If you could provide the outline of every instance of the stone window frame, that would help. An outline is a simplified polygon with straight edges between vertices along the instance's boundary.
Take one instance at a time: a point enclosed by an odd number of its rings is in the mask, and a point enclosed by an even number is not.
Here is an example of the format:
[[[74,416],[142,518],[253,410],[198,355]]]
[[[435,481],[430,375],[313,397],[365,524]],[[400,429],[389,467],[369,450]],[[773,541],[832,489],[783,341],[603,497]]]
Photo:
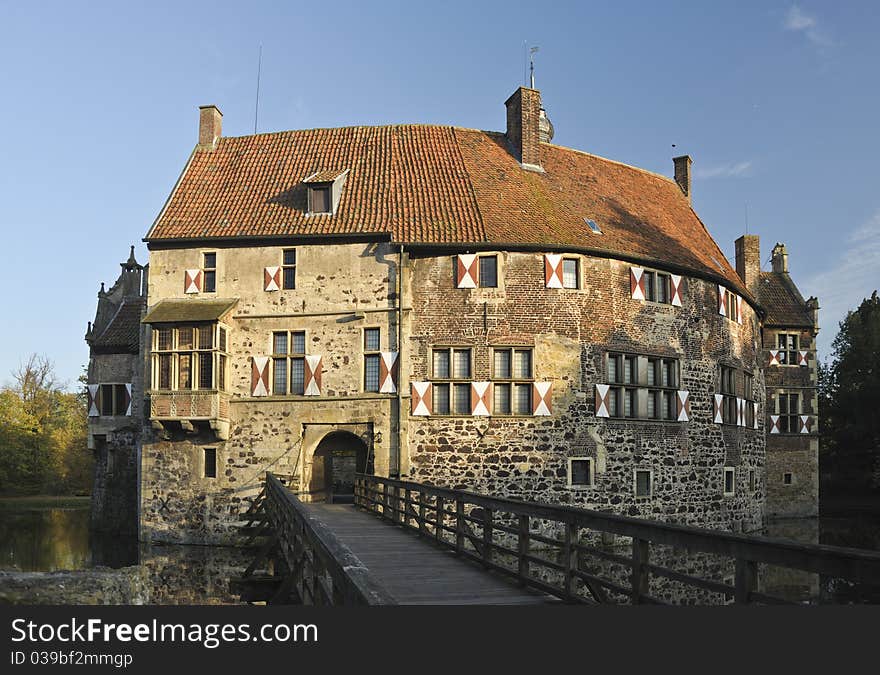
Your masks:
[[[604,354],[604,383],[610,386],[609,420],[661,423],[677,422],[676,405],[676,397],[681,385],[681,357],[662,354],[638,352],[616,349],[608,349]],[[648,371],[652,361],[659,362],[661,370],[665,361],[674,363],[674,383],[665,385],[657,384],[657,373],[655,369],[654,384],[649,384]],[[635,375],[630,381],[626,381],[626,361],[634,361]],[[649,397],[660,395],[654,406],[655,416],[647,417]],[[615,365],[615,374],[620,377],[612,382],[610,360],[619,359],[619,365]],[[630,405],[631,415],[626,416],[626,396],[631,396],[633,401]],[[644,382],[640,376],[643,370],[645,374]],[[644,405],[644,417],[640,414]],[[658,413],[658,402],[661,408]]]
[[[722,482],[722,493],[724,497],[732,497],[736,496],[736,467],[728,466],[723,467]],[[731,484],[732,488],[728,491],[727,480],[728,475],[732,475]]]
[[[429,368],[433,405],[432,416],[445,417],[471,417],[470,399],[471,383],[473,379],[475,364],[475,350],[473,345],[438,344],[431,347],[429,351]],[[469,373],[467,377],[461,378],[454,376],[454,354],[456,350],[469,351]],[[434,368],[434,354],[439,351],[447,351],[449,355],[449,376],[445,378],[435,377]],[[437,393],[437,386],[448,386],[448,394],[449,412],[437,412],[439,400],[441,400]],[[460,391],[463,386],[467,387],[466,399],[467,403],[467,412],[456,411],[455,404],[456,400],[455,395],[456,390]]]
[[[168,324],[158,324],[152,327],[151,334],[150,365],[150,382],[152,391],[161,391],[226,392],[229,382],[228,371],[230,359],[229,346],[229,326],[220,321],[208,322],[183,322]],[[198,354],[212,353],[212,387],[201,387],[201,361]],[[181,374],[180,365],[181,357],[186,355],[190,356],[189,377],[190,385],[182,388],[180,378]],[[211,349],[198,347],[201,328],[212,327],[212,345]],[[161,366],[164,357],[168,356],[170,387],[161,388]],[[180,329],[194,329],[192,344],[189,348],[180,346]],[[160,336],[164,330],[171,330],[171,342],[169,347],[160,349]]]
[[[596,484],[595,471],[595,461],[593,457],[587,456],[574,456],[566,458],[566,485],[569,490],[589,490],[595,488]],[[572,483],[573,476],[572,463],[575,461],[586,461],[588,464],[588,469],[589,483]]]
[[[217,293],[217,274],[219,255],[216,249],[210,250],[204,250],[200,251],[200,265],[202,273],[202,293]],[[213,267],[207,266],[207,256],[213,256]],[[208,281],[209,277],[212,281],[212,288],[209,289],[209,285]]]
[[[99,417],[121,417],[126,416],[126,411],[131,402],[127,405],[123,403],[123,407],[120,412],[119,409],[117,396],[120,392],[124,392],[123,401],[127,395],[127,387],[128,383],[113,382],[99,383],[98,395],[100,403],[99,408]],[[104,387],[110,387],[110,407],[111,413],[105,414],[104,404],[106,399]]]
[[[643,268],[643,277],[645,289],[645,301],[659,305],[672,306],[672,288],[671,273],[654,268]],[[656,282],[662,278],[665,297],[663,300],[658,299],[657,290],[662,286]]]
[[[281,261],[281,290],[296,290],[296,284],[297,248],[286,247],[282,248]],[[293,253],[293,263],[287,263],[287,253]],[[292,285],[288,285],[288,271],[292,272]]]
[[[795,390],[780,388],[774,389],[772,394],[774,414],[779,417],[778,423],[779,429],[778,435],[800,435],[800,416],[807,414],[803,412],[806,398],[802,389]],[[784,415],[781,411],[781,401],[783,396],[786,397],[787,402],[790,403],[792,395],[797,397],[797,409],[795,412],[787,411]],[[783,418],[787,419],[788,430],[783,430]],[[795,423],[792,428],[792,421]]]
[[[636,500],[649,500],[653,498],[655,485],[654,478],[654,470],[651,468],[637,468],[639,467],[633,469],[633,495]],[[648,490],[647,494],[638,495],[638,474],[647,472],[649,476],[648,481]]]
[[[363,377],[361,382],[363,391],[367,393],[379,393],[381,386],[381,379],[380,375],[382,344],[382,334],[381,325],[362,326],[361,340],[363,359],[362,369]],[[369,360],[375,361],[376,371],[376,379],[375,388],[368,388],[367,383],[367,364]],[[378,343],[375,349],[368,348],[367,339],[367,332],[373,330],[378,331]]]
[[[533,417],[532,402],[535,374],[535,349],[533,345],[516,344],[518,345],[494,345],[490,347],[490,377],[493,387],[493,403],[492,416],[507,417]],[[530,372],[528,377],[516,377],[514,373],[514,355],[515,351],[527,351],[529,355]],[[510,351],[510,376],[506,378],[497,377],[495,353],[500,351]],[[510,386],[509,400],[510,412],[497,412],[496,398],[497,392],[496,385]],[[527,411],[517,411],[514,404],[515,400],[513,393],[517,385],[527,387],[528,395]]]
[[[201,455],[202,463],[202,478],[208,480],[212,480],[216,479],[218,475],[219,455],[217,447],[203,447]],[[208,460],[208,453],[213,451],[213,461],[212,465],[209,465]],[[213,475],[209,474],[209,466],[212,466],[213,471]]]
[[[776,333],[775,339],[777,354],[777,360],[780,366],[784,366],[799,367],[799,350],[802,349],[800,333],[785,331],[780,331]],[[785,348],[779,348],[779,340],[784,337],[785,339]],[[794,338],[794,347],[790,347],[789,342],[790,338]]]
[[[271,365],[270,388],[270,396],[274,397],[293,396],[304,396],[304,384],[302,392],[293,392],[292,387],[293,361],[302,361],[303,383],[305,379],[305,358],[308,354],[308,331],[304,329],[283,329],[281,330],[272,330],[269,335],[270,345],[269,351]],[[285,393],[276,393],[276,361],[286,360],[286,380]],[[287,353],[275,352],[275,336],[286,332],[287,348]],[[292,352],[294,342],[292,337],[296,334],[303,334],[303,352]]]
[[[787,472],[783,472],[782,485],[786,487],[794,486],[794,472],[790,471],[785,471]],[[786,481],[786,477],[789,479]]]

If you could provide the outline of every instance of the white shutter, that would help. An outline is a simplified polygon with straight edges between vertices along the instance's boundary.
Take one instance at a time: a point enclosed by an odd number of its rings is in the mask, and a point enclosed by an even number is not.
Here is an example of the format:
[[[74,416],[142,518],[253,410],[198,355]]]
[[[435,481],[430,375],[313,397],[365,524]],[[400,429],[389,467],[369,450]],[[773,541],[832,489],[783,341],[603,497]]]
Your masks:
[[[714,414],[713,421],[718,424],[723,423],[723,408],[724,396],[721,394],[714,394]]]
[[[677,421],[684,422],[689,421],[690,417],[690,409],[689,392],[685,390],[678,390],[676,398],[676,407]]]
[[[671,285],[671,304],[674,306],[682,306],[682,277],[679,275],[670,275]]]
[[[457,288],[477,288],[478,263],[477,254],[463,254],[456,257],[456,284]]]
[[[397,393],[398,372],[399,370],[398,361],[398,352],[381,352],[380,357],[380,393]]]
[[[563,288],[563,283],[562,264],[563,266],[562,256],[558,254],[545,254],[544,258],[545,264],[545,288]]]
[[[269,357],[263,356],[252,356],[251,383],[251,395],[254,397],[265,397],[269,395]]]
[[[489,416],[490,412],[492,391],[491,382],[471,382],[471,414],[474,416]]]
[[[185,294],[197,294],[201,292],[202,284],[202,269],[187,269],[185,272]]]
[[[430,416],[432,412],[432,382],[411,382],[411,416]]]
[[[100,385],[87,385],[88,393],[88,417],[96,417],[100,415],[98,404],[98,394]]]
[[[279,291],[281,287],[281,267],[277,266],[272,267],[264,267],[264,289],[266,292]]]
[[[533,416],[552,416],[552,382],[534,382],[533,387]]]
[[[644,269],[640,267],[630,267],[631,297],[634,299],[644,301],[646,298],[645,292]]]
[[[608,402],[608,398],[610,394],[610,385],[604,384],[595,384],[595,417],[610,417]]]
[[[131,416],[132,412],[132,384],[128,383],[129,384],[125,384],[127,396],[127,405],[125,413],[124,412],[125,416]]]
[[[305,360],[304,389],[304,395],[309,396],[321,396],[322,365],[322,359],[321,355],[306,355]]]

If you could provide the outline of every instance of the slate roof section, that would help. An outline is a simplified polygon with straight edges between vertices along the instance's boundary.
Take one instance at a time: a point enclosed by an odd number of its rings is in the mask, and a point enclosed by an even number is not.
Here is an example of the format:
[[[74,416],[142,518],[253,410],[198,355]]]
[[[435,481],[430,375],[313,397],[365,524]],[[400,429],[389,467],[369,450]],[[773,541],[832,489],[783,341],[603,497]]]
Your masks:
[[[145,300],[141,298],[126,298],[121,305],[103,332],[98,336],[91,338],[90,347],[97,353],[126,353],[137,354],[139,350],[139,344],[141,315],[145,305]]]
[[[814,327],[811,314],[807,311],[804,299],[787,273],[761,272],[759,281],[758,300],[765,309],[767,313],[765,321],[768,326]]]
[[[143,319],[143,323],[151,324],[168,323],[217,321],[227,314],[237,304],[238,298],[233,299],[214,299],[210,300],[190,299],[174,299],[162,300],[151,309]]]
[[[679,267],[721,281],[746,297],[751,296],[673,179],[586,153],[550,144],[541,144],[543,173],[523,170],[510,152],[504,134],[448,126],[397,125],[292,131],[219,139],[213,151],[197,150],[166,205],[146,237],[146,241],[212,238],[287,237],[334,235],[383,235],[398,243],[447,245],[494,244],[570,247],[624,259],[635,259]],[[306,178],[337,173],[342,166],[350,169],[336,214],[307,214]],[[592,234],[583,218],[596,221],[604,235]]]

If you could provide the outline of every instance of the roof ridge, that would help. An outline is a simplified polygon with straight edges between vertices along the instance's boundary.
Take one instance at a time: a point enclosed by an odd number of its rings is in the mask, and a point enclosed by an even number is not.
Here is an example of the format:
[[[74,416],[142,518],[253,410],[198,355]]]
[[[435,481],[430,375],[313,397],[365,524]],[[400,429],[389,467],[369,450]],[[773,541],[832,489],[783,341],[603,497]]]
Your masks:
[[[673,178],[657,172],[616,160],[575,148],[542,141],[540,145],[547,145],[562,150],[568,151],[596,159],[620,166],[664,180],[666,182],[677,185]]]

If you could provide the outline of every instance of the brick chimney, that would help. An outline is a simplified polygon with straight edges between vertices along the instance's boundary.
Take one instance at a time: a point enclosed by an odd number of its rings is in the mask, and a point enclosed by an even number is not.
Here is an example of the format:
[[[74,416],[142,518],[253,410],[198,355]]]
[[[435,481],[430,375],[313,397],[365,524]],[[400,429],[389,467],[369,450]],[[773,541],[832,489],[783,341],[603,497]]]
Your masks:
[[[760,239],[758,235],[747,235],[742,236],[735,241],[736,271],[746,286],[750,290],[755,294],[757,290],[757,286],[760,276],[761,265],[760,248]]]
[[[222,134],[222,113],[216,105],[199,106],[200,115],[199,128],[199,146],[212,150],[216,141]]]
[[[539,90],[523,87],[519,87],[508,99],[505,103],[507,110],[507,127],[506,136],[515,156],[525,169],[542,172],[540,147],[541,131],[541,98]]]
[[[771,258],[772,264],[772,269],[774,273],[788,273],[788,255],[786,247],[783,243],[777,243],[772,250],[772,254]]]
[[[685,155],[673,158],[674,168],[674,179],[679,186],[683,193],[688,198],[689,204],[692,200],[691,195],[691,168],[692,160],[689,155]]]

